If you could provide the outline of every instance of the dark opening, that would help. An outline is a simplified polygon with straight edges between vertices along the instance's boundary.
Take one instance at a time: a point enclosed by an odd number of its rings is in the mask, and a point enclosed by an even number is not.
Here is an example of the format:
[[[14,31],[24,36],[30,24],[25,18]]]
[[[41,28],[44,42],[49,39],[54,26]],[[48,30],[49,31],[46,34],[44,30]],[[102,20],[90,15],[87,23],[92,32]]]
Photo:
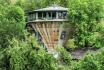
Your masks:
[[[42,19],[42,12],[38,12],[38,18],[41,19]]]
[[[52,12],[52,19],[56,19],[56,12]]]
[[[63,12],[63,19],[67,18],[66,17],[67,12]]]
[[[66,35],[66,31],[62,31],[61,36],[62,37],[59,39],[63,39],[64,40]]]
[[[46,19],[52,19],[51,14],[51,12],[48,12],[48,18]]]
[[[33,18],[35,21],[36,17],[36,14],[34,12],[33,14]]]
[[[28,19],[31,21],[32,21],[32,14],[30,14]]]
[[[62,12],[58,12],[58,18],[61,19],[63,18]]]
[[[46,19],[46,12],[43,12],[43,19]]]

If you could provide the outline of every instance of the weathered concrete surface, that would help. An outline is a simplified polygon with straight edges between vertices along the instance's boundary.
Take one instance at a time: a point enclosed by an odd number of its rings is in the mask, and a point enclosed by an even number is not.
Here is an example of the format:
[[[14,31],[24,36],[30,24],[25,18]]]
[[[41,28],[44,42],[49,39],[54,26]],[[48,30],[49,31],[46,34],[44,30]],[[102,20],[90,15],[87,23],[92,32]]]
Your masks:
[[[71,55],[72,55],[73,59],[79,59],[83,58],[83,56],[88,52],[95,53],[100,49],[96,48],[80,48],[78,49],[77,49],[70,51]]]

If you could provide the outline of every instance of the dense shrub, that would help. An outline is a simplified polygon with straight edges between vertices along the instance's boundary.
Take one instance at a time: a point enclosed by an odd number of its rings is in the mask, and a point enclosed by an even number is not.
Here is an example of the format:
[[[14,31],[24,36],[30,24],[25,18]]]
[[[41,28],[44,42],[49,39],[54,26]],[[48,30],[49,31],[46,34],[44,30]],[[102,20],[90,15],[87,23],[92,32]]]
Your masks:
[[[90,53],[89,55],[88,53],[85,57],[75,64],[75,66],[73,65],[74,66],[73,70],[98,70],[99,66],[98,62],[94,60],[94,55]]]
[[[81,68],[80,66],[81,69],[79,70],[83,69],[81,70],[98,70],[98,66],[96,61],[93,59],[94,57],[90,55],[88,55],[85,57],[84,58],[81,62]]]
[[[75,45],[75,40],[73,39],[69,39],[66,44],[66,47],[64,48],[69,49],[73,49],[78,47],[76,46]]]
[[[70,53],[66,51],[67,50],[63,47],[59,47],[61,46],[57,47],[57,51],[59,54],[59,61],[63,64],[67,65],[71,65],[71,61],[72,59]]]
[[[91,53],[91,52],[85,55],[85,57],[77,62],[73,63],[76,64],[72,66],[72,70],[104,70],[104,48],[103,48],[94,54]]]
[[[104,48],[102,48],[102,49],[98,51],[95,55],[95,56],[94,60],[97,61],[98,61],[99,65],[99,70],[104,70]]]
[[[75,32],[72,32],[76,34],[74,34],[73,39],[69,40],[67,44],[67,49],[69,48],[73,48],[77,47],[74,45],[76,45],[79,47],[103,47],[104,43],[104,29],[103,24],[100,24],[100,22],[103,17],[103,2],[104,0],[69,0],[71,1],[65,0],[42,0],[19,0],[18,1],[12,0],[1,0],[0,3],[0,70],[69,70],[72,66],[72,70],[104,70],[104,49],[100,50],[99,52],[94,55],[95,54],[89,54],[87,55],[82,59],[77,62],[76,61],[72,61],[72,59],[69,52],[68,52],[62,47],[58,47],[59,56],[59,60],[55,61],[57,60],[52,56],[54,55],[49,54],[42,48],[38,45],[34,38],[23,40],[24,36],[24,31],[25,23],[24,19],[25,19],[24,15],[24,11],[18,6],[20,6],[26,10],[30,10],[44,7],[50,4],[55,2],[63,6],[68,6],[69,8],[69,13],[68,11],[70,23],[75,27]],[[70,4],[66,5],[68,1],[69,3]],[[5,48],[4,50],[4,47],[8,47],[10,48]],[[12,41],[10,40],[13,38],[14,38]],[[11,2],[13,1],[14,3]]]
[[[4,70],[8,69],[8,58],[6,52],[6,48],[5,50],[1,48],[0,49],[0,70]]]
[[[13,39],[11,46],[8,50],[9,62],[10,62],[9,69],[12,70],[56,70],[57,69],[57,65],[56,60],[52,55],[47,53],[44,49],[41,48],[37,49],[34,47],[37,45],[31,45],[33,41],[31,42],[25,41],[27,42],[23,41],[19,41],[15,39]],[[30,38],[29,40],[31,40]],[[35,44],[35,41],[34,42]]]
[[[74,37],[75,41],[75,44],[79,47],[101,47],[103,46],[98,46],[100,42],[101,45],[101,41],[98,41],[98,39],[102,40],[102,41],[104,40],[100,39],[104,37],[100,35],[102,35],[101,30],[104,29],[104,28],[99,28],[100,25],[100,27],[104,25],[101,25],[101,21],[104,17],[104,12],[103,14],[104,10],[104,5],[103,7],[104,0],[70,0],[69,3],[69,12],[68,10],[69,17],[68,15],[71,24],[75,27]]]
[[[24,12],[20,7],[12,6],[8,6],[7,4],[7,7],[3,6],[0,4],[0,47],[4,48],[7,47],[8,47],[9,43],[8,39],[9,40],[10,40],[14,37],[18,38],[19,39],[23,39],[24,37],[24,31],[25,23],[24,18],[25,20],[24,16]]]

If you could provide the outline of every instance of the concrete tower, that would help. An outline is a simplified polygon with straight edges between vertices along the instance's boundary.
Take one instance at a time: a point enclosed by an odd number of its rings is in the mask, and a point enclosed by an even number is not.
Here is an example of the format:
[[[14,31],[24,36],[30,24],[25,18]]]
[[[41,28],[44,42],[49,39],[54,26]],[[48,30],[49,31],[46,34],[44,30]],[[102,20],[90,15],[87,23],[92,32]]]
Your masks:
[[[28,12],[27,27],[28,31],[34,33],[36,37],[38,42],[44,47],[45,47],[49,50],[51,50],[55,48],[55,46],[59,44],[59,45],[63,45],[65,41],[67,38],[67,33],[68,35],[67,28],[63,28],[63,23],[67,23],[67,11],[68,9],[57,5],[53,5],[48,7],[40,9],[39,9],[29,12]]]

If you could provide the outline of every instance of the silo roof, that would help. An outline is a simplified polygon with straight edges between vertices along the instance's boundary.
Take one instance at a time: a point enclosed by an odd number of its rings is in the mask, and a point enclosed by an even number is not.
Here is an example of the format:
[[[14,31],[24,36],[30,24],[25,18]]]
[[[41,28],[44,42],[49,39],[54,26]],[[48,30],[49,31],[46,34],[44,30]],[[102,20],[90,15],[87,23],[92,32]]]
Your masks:
[[[35,12],[38,11],[67,11],[69,9],[67,8],[56,5],[51,5],[53,6],[49,6],[45,8],[34,10]]]

